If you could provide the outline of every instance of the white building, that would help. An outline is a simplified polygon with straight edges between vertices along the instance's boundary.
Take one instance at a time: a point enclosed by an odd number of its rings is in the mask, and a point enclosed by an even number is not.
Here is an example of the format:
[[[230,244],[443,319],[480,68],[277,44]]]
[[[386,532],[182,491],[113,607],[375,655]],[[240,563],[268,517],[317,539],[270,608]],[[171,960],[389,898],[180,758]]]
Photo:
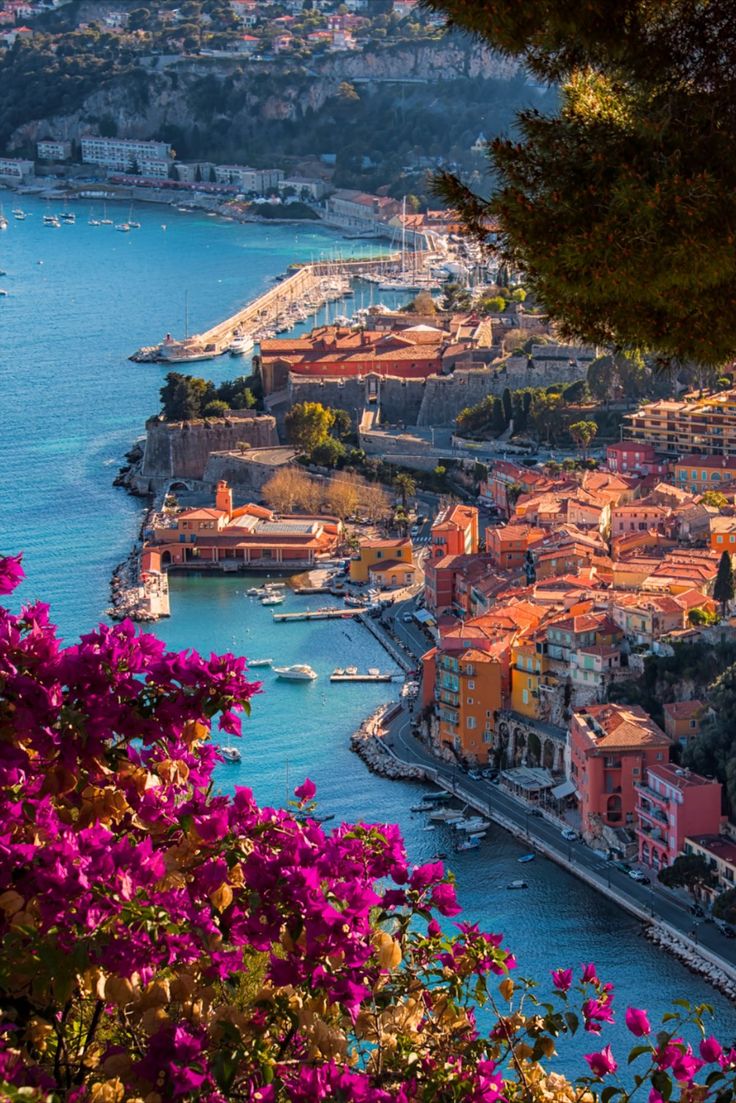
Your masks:
[[[69,160],[71,156],[71,142],[66,140],[52,139],[42,140],[37,142],[37,159],[43,161],[52,161],[57,162]]]
[[[323,180],[295,176],[290,178],[285,178],[279,183],[278,188],[280,194],[283,194],[288,189],[292,188],[297,198],[307,197],[312,200],[317,200],[323,197],[328,190],[327,186]]]
[[[141,176],[153,178],[168,178],[170,167],[172,163],[171,159],[146,157],[138,160],[139,171]]]
[[[0,179],[20,182],[26,178],[31,177],[35,175],[35,169],[34,162],[30,160],[15,158],[0,158]]]
[[[81,159],[83,163],[100,165],[111,171],[124,172],[133,171],[144,162],[171,160],[172,148],[168,143],[157,141],[147,141],[132,139],[108,138],[97,136],[81,138]]]
[[[284,171],[276,169],[256,169],[245,166],[235,165],[216,165],[215,169],[216,183],[236,185],[245,193],[263,194],[271,188],[278,187],[284,176]]]

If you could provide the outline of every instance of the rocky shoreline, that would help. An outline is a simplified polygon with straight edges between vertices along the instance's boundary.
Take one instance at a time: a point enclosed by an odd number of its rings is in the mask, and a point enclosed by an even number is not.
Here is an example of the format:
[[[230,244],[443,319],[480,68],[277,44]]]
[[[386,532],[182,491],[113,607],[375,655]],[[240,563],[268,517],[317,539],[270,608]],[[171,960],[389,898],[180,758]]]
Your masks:
[[[370,715],[352,735],[350,744],[351,748],[364,762],[370,771],[384,778],[395,780],[422,780],[425,775],[422,768],[403,763],[392,756],[383,742],[383,720],[392,705],[385,704],[381,706]]]
[[[694,973],[701,976],[715,988],[732,1000],[736,1000],[736,983],[717,966],[708,961],[693,945],[655,924],[646,926],[644,934],[647,939],[679,960]]]

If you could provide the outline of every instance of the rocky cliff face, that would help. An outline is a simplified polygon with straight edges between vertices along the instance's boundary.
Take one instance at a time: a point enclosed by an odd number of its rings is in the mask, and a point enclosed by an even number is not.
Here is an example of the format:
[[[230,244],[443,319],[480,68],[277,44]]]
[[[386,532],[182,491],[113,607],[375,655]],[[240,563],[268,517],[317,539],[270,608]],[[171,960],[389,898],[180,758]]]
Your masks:
[[[20,148],[48,133],[63,133],[74,140],[98,128],[101,119],[112,120],[120,137],[155,138],[172,126],[187,132],[198,120],[196,101],[203,81],[215,79],[228,85],[227,107],[219,116],[233,134],[247,134],[255,124],[281,120],[295,121],[320,110],[335,93],[342,81],[378,82],[409,78],[418,83],[456,80],[463,78],[509,80],[520,75],[517,65],[460,36],[451,36],[434,43],[420,43],[415,46],[398,45],[371,52],[334,54],[307,66],[292,64],[285,57],[274,63],[253,63],[244,58],[150,58],[132,74],[115,78],[88,97],[78,111],[28,123],[15,130],[9,147]]]

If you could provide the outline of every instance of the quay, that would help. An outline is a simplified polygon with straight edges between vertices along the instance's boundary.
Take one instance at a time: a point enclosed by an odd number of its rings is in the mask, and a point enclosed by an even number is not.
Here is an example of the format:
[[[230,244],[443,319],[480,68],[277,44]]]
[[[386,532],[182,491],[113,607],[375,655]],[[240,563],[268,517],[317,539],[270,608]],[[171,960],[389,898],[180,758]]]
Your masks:
[[[330,682],[362,683],[384,683],[391,682],[396,676],[390,673],[354,673],[356,674],[342,673],[342,674],[335,672],[330,677]]]
[[[128,358],[135,362],[184,363],[215,358],[226,352],[236,335],[249,334],[255,342],[282,330],[287,330],[300,320],[305,320],[327,302],[342,298],[349,290],[349,279],[369,275],[400,263],[401,257],[397,252],[374,257],[355,258],[329,263],[306,264],[296,268],[281,281],[251,301],[234,314],[205,331],[180,340],[168,339],[157,345],[141,347]]]
[[[273,613],[273,620],[279,622],[312,621],[319,620],[342,619],[349,619],[360,615],[362,609],[340,608],[328,609],[287,613]]]

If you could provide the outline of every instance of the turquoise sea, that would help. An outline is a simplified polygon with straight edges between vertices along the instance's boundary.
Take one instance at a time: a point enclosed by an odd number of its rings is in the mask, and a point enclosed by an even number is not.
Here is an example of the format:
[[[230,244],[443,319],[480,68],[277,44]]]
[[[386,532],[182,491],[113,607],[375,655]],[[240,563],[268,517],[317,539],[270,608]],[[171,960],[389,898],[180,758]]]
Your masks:
[[[43,203],[0,192],[11,226],[0,238],[0,286],[10,293],[0,303],[0,550],[23,553],[28,578],[20,596],[46,600],[68,640],[98,621],[107,605],[110,570],[131,548],[139,522],[142,504],[110,486],[122,457],[156,407],[165,368],[127,362],[134,348],[183,331],[184,292],[188,290],[190,329],[204,328],[262,289],[294,259],[376,248],[374,243],[345,242],[331,232],[311,226],[241,226],[160,207],[139,206],[135,215],[143,229],[126,234],[87,225],[91,203],[76,204],[77,226],[42,227]],[[172,617],[154,629],[171,647],[238,651],[255,658],[310,662],[321,676],[311,685],[280,683],[269,670],[259,670],[264,692],[254,700],[240,764],[219,767],[219,785],[249,784],[263,803],[278,803],[307,774],[315,780],[324,810],[341,819],[396,821],[403,827],[411,857],[418,862],[451,848],[446,831],[424,832],[424,817],[409,813],[420,788],[376,779],[348,749],[349,735],[364,716],[393,693],[386,685],[329,685],[328,674],[337,665],[392,667],[387,657],[365,630],[338,622],[273,624],[271,611],[245,595],[250,578],[172,578]],[[503,934],[518,956],[520,971],[546,984],[548,968],[595,960],[601,975],[617,984],[618,1000],[660,1012],[678,995],[715,1004],[721,1034],[736,1037],[736,1011],[710,987],[646,942],[630,917],[544,859],[524,868],[530,889],[521,895],[503,889],[519,872],[516,862],[525,845],[494,828],[478,851],[450,856],[466,915]],[[224,379],[244,369],[228,358],[196,366],[211,378]],[[597,1047],[589,1036],[563,1051],[577,1054]],[[316,600],[291,595],[283,609],[295,609]],[[17,204],[34,215],[17,223],[9,213]],[[117,221],[129,211],[110,209]],[[612,1041],[626,1033],[616,1025]]]

